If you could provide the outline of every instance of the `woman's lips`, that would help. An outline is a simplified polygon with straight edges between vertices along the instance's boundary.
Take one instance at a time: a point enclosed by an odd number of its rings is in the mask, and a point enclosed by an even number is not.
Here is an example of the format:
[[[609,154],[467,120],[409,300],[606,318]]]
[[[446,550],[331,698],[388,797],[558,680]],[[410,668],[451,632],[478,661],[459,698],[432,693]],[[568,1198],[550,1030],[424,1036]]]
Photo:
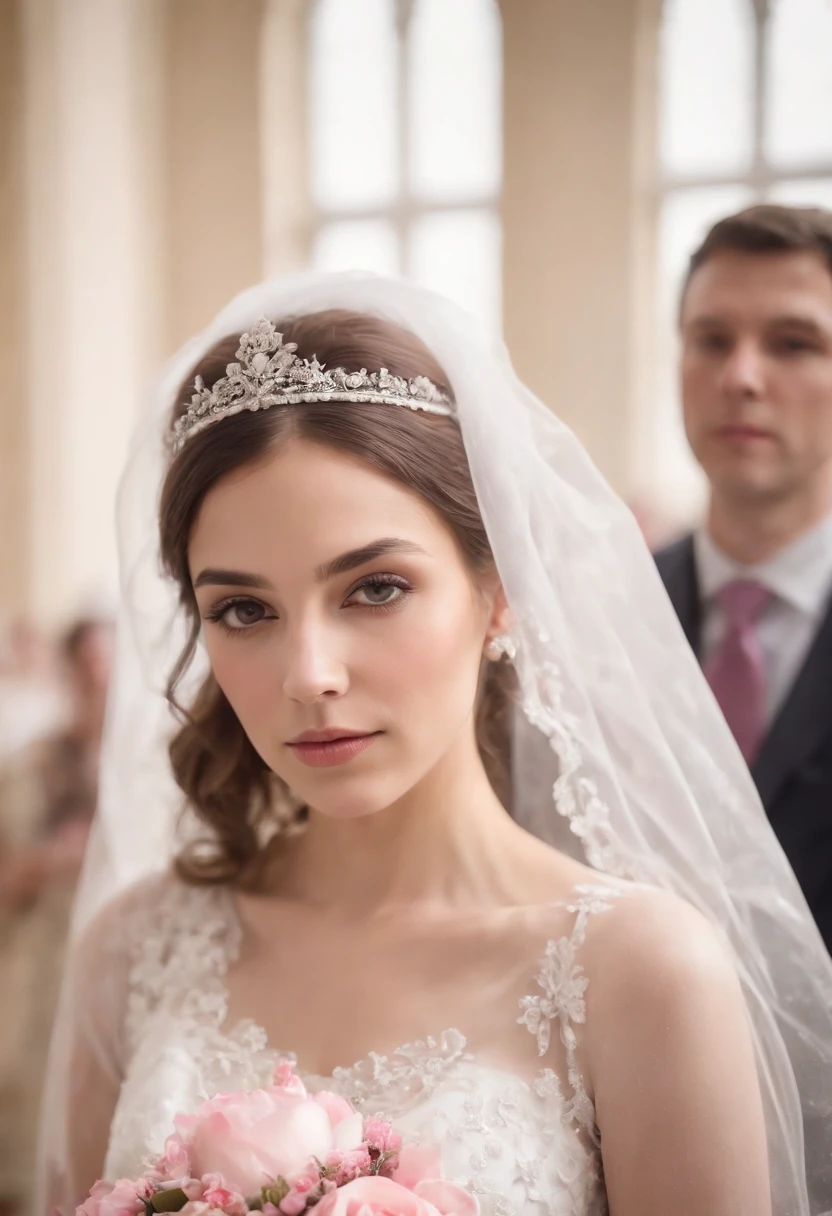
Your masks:
[[[311,767],[327,767],[347,763],[369,747],[379,737],[380,731],[371,734],[346,736],[323,740],[304,741],[300,740],[286,744],[295,756],[304,764]]]

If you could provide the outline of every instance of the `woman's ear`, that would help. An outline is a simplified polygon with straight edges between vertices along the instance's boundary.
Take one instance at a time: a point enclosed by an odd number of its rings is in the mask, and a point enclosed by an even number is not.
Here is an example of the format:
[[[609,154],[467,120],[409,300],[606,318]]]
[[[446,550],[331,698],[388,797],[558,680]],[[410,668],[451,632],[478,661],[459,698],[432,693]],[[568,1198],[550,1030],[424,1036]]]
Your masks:
[[[487,630],[487,640],[493,639],[495,636],[509,634],[512,626],[512,618],[508,602],[502,584],[498,581],[492,594],[491,609],[489,616]]]

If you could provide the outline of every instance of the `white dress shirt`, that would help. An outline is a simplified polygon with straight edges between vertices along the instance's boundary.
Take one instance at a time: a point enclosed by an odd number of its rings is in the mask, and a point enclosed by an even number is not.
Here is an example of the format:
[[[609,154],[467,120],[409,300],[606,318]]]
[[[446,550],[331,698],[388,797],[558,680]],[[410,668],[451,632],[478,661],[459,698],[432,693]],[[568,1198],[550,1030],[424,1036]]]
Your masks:
[[[770,726],[793,686],[823,619],[832,589],[832,514],[768,560],[748,567],[731,559],[720,550],[705,530],[694,536],[694,550],[703,614],[701,657],[704,665],[724,636],[726,621],[716,596],[723,586],[736,579],[754,580],[767,588],[774,597],[757,619],[756,628],[764,659],[766,674],[766,726]]]

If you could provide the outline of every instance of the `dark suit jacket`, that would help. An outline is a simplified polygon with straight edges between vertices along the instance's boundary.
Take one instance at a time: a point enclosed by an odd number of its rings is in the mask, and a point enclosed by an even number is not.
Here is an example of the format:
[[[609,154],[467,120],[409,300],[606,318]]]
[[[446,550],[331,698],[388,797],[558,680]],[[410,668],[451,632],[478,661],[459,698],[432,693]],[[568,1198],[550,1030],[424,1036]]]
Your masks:
[[[832,951],[832,602],[802,668],[776,718],[751,770],[771,824],[794,870],[828,948]],[[702,615],[692,537],[687,537],[656,554],[658,569],[690,643],[699,656]]]

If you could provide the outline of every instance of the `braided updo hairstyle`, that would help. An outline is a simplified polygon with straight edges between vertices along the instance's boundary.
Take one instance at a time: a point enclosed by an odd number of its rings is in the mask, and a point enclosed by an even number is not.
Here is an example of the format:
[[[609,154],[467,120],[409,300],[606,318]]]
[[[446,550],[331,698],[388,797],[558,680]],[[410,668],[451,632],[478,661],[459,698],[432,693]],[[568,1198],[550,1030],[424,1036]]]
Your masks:
[[[180,602],[190,622],[190,637],[170,676],[167,695],[182,724],[169,745],[174,777],[207,832],[177,858],[178,874],[188,882],[257,886],[266,841],[303,815],[285,784],[271,771],[254,748],[212,674],[208,675],[187,708],[177,702],[177,688],[192,659],[202,625],[187,563],[190,536],[204,498],[214,484],[238,468],[262,460],[295,438],[351,455],[421,495],[445,520],[474,579],[493,573],[493,558],[482,520],[459,427],[451,418],[395,407],[361,403],[321,402],[232,415],[191,437],[171,463],[162,490],[159,518],[162,563],[179,588]],[[353,371],[384,368],[401,377],[427,376],[438,387],[452,394],[446,375],[426,346],[414,335],[383,319],[342,310],[332,310],[274,322],[286,341],[296,343],[298,356]],[[476,741],[490,781],[505,806],[510,806],[510,709],[516,687],[510,664],[485,662],[481,676],[476,715]],[[197,374],[210,389],[236,355],[240,334],[218,343],[193,369],[177,395],[169,426],[187,409]]]

